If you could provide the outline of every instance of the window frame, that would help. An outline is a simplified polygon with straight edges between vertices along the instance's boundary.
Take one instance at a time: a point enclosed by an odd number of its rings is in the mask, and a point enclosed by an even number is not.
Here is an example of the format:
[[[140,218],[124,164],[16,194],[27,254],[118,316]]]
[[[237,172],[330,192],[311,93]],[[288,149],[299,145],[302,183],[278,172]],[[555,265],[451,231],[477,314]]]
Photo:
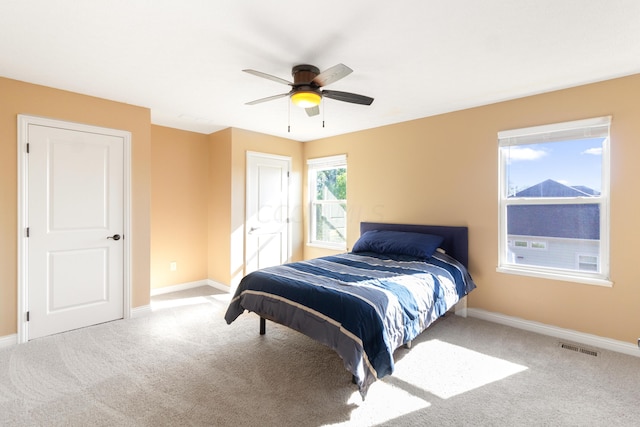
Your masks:
[[[600,117],[498,132],[498,266],[495,271],[504,273],[610,287],[614,284],[610,279],[610,169],[610,134],[611,116]],[[515,205],[553,205],[556,204],[600,204],[600,233],[598,259],[600,271],[593,272],[532,265],[518,264],[508,259],[509,243],[507,229],[507,207]],[[507,159],[503,147],[540,143],[570,141],[574,139],[600,136],[605,137],[602,146],[602,170],[600,195],[591,197],[508,197]]]
[[[346,154],[341,154],[332,156],[310,159],[307,160],[308,173],[307,174],[308,184],[307,188],[308,192],[309,226],[307,232],[307,244],[311,246],[337,250],[346,250],[347,246],[346,238],[347,226],[347,213],[346,208],[348,197],[348,186],[347,189],[347,199],[325,200],[316,200],[316,184],[317,172],[324,170],[341,169],[347,169],[347,158]],[[317,221],[316,214],[316,206],[321,205],[340,205],[345,204],[345,238],[343,242],[331,242],[317,239],[315,234]],[[347,173],[347,187],[348,185],[348,171]]]

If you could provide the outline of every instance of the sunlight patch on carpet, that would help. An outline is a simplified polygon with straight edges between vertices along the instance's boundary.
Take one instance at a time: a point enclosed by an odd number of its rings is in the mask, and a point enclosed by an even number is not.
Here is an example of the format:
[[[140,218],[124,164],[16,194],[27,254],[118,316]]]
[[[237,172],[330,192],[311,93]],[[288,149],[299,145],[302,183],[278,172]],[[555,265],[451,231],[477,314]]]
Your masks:
[[[210,298],[214,300],[223,302],[228,303],[231,301],[233,295],[230,293],[222,293],[220,294],[213,294],[208,296],[208,298]]]
[[[470,391],[505,378],[528,369],[527,367],[438,340],[432,340],[415,346],[397,362],[393,376],[415,387],[445,399]]]
[[[353,407],[349,421],[333,424],[326,424],[326,426],[371,426],[386,422],[410,413],[416,411],[429,407],[431,404],[423,399],[417,397],[406,391],[392,385],[379,381],[371,385],[365,400],[363,401],[359,392],[355,391],[350,397],[347,404]]]

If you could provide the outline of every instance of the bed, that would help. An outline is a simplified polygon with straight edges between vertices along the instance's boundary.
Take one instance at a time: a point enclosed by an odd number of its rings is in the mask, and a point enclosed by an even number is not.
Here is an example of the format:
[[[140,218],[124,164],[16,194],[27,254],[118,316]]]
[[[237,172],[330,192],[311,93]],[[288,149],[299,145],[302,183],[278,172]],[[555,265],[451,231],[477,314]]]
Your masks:
[[[246,310],[260,315],[260,333],[265,334],[265,319],[290,327],[332,348],[342,359],[364,399],[370,385],[376,380],[392,373],[394,369],[393,352],[400,346],[407,345],[436,320],[465,298],[476,286],[466,268],[468,264],[468,232],[466,227],[439,226],[362,222],[360,228],[361,236],[348,253],[270,267],[250,273],[243,278],[235,292],[224,318],[229,325]]]

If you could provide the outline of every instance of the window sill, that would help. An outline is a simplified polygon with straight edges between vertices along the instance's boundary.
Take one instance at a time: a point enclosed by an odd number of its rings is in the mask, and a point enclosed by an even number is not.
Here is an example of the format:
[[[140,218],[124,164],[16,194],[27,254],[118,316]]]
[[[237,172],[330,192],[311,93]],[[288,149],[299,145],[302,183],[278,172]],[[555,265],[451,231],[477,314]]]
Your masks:
[[[332,250],[339,251],[345,251],[347,250],[346,245],[336,245],[326,244],[314,242],[314,243],[309,242],[308,241],[307,246],[316,248]]]
[[[536,269],[522,268],[516,268],[509,266],[496,267],[497,272],[502,273],[519,275],[533,277],[548,279],[562,281],[579,283],[598,286],[609,287],[613,287],[613,282],[607,279],[593,277],[589,277],[565,273],[546,271],[541,271]]]

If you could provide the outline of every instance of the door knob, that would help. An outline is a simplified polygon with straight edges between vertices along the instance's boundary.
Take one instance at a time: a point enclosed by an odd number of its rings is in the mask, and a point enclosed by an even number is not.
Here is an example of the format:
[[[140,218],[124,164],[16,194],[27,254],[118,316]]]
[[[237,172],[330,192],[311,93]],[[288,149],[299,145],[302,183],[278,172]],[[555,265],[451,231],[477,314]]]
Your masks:
[[[112,236],[108,236],[107,239],[112,239],[118,241],[116,240],[120,240],[121,236],[118,234],[116,234]]]

